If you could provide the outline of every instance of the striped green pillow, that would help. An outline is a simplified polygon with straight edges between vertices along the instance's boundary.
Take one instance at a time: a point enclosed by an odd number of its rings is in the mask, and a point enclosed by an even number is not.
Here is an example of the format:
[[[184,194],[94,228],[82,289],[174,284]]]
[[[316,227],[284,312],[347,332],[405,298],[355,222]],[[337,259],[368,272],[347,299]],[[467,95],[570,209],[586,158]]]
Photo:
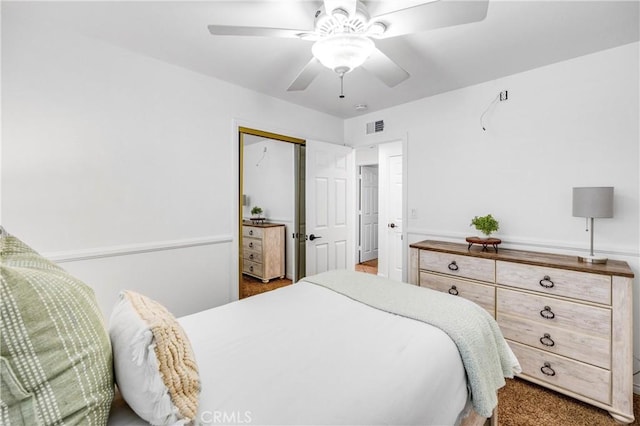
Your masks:
[[[72,424],[105,425],[107,420],[114,391],[111,347],[108,335],[92,289],[34,251],[15,237],[0,232],[0,316],[1,324],[0,347],[0,382],[2,391],[0,395],[0,425]]]

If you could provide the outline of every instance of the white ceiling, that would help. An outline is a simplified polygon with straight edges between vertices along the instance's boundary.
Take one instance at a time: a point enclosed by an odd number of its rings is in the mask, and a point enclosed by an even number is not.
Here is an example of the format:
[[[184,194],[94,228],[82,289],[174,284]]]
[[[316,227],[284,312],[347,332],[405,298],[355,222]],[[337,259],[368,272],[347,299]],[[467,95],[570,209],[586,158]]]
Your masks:
[[[411,74],[411,78],[391,89],[361,68],[345,75],[345,99],[339,99],[340,84],[338,76],[327,68],[303,92],[286,92],[287,88],[311,57],[311,42],[295,39],[212,36],[207,29],[207,24],[214,24],[313,29],[313,14],[321,2],[308,0],[264,0],[259,1],[138,1],[101,2],[91,1],[67,2],[3,2],[3,16],[9,10],[62,26],[142,54],[288,101],[336,116],[346,118],[362,114],[354,109],[355,104],[367,104],[371,112],[428,96],[468,86],[639,40],[639,0],[615,1],[542,1],[490,0],[486,18],[479,22],[376,41],[378,47]],[[415,4],[416,0],[386,0],[395,4]]]

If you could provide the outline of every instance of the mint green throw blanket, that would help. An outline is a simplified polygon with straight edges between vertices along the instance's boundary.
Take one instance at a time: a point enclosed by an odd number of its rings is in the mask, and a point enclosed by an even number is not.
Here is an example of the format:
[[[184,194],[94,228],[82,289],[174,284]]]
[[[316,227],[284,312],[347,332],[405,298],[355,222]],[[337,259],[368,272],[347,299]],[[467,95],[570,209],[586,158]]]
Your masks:
[[[363,273],[343,270],[335,270],[304,278],[304,281],[325,287],[372,307],[391,313],[421,321],[441,329],[454,341],[460,353],[466,371],[472,404],[477,413],[485,417],[490,417],[497,404],[497,390],[505,385],[505,377],[511,378],[521,371],[518,361],[504,339],[496,322],[482,307],[470,301],[444,293]]]

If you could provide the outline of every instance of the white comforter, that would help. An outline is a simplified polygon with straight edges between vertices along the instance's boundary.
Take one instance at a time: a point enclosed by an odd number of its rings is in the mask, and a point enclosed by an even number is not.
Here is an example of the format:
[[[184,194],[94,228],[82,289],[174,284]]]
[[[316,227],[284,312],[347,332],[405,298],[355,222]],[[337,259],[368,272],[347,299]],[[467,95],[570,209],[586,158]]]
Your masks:
[[[444,332],[424,323],[378,310],[316,285],[301,282],[288,287],[181,318],[181,322],[193,345],[202,381],[199,421],[203,424],[305,425],[367,425],[380,424],[403,425],[455,425],[467,401],[465,372],[456,346]],[[143,424],[131,411],[121,408],[112,413],[109,425]]]

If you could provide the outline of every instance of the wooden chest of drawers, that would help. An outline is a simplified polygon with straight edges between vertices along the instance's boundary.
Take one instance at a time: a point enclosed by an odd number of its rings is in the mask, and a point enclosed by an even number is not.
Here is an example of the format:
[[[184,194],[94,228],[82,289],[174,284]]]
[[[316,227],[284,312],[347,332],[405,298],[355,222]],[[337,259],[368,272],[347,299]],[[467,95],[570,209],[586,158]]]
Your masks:
[[[473,300],[488,311],[497,321],[510,346],[519,360],[523,370],[520,377],[605,409],[617,420],[624,423],[633,423],[633,388],[632,293],[633,273],[625,262],[610,260],[604,266],[579,262],[576,257],[515,250],[502,249],[497,253],[461,244],[433,241],[411,244],[409,282]]]
[[[242,230],[242,269],[243,273],[260,279],[265,283],[274,278],[284,278],[285,274],[285,244],[284,240],[285,232],[285,225],[272,223],[243,225]]]

